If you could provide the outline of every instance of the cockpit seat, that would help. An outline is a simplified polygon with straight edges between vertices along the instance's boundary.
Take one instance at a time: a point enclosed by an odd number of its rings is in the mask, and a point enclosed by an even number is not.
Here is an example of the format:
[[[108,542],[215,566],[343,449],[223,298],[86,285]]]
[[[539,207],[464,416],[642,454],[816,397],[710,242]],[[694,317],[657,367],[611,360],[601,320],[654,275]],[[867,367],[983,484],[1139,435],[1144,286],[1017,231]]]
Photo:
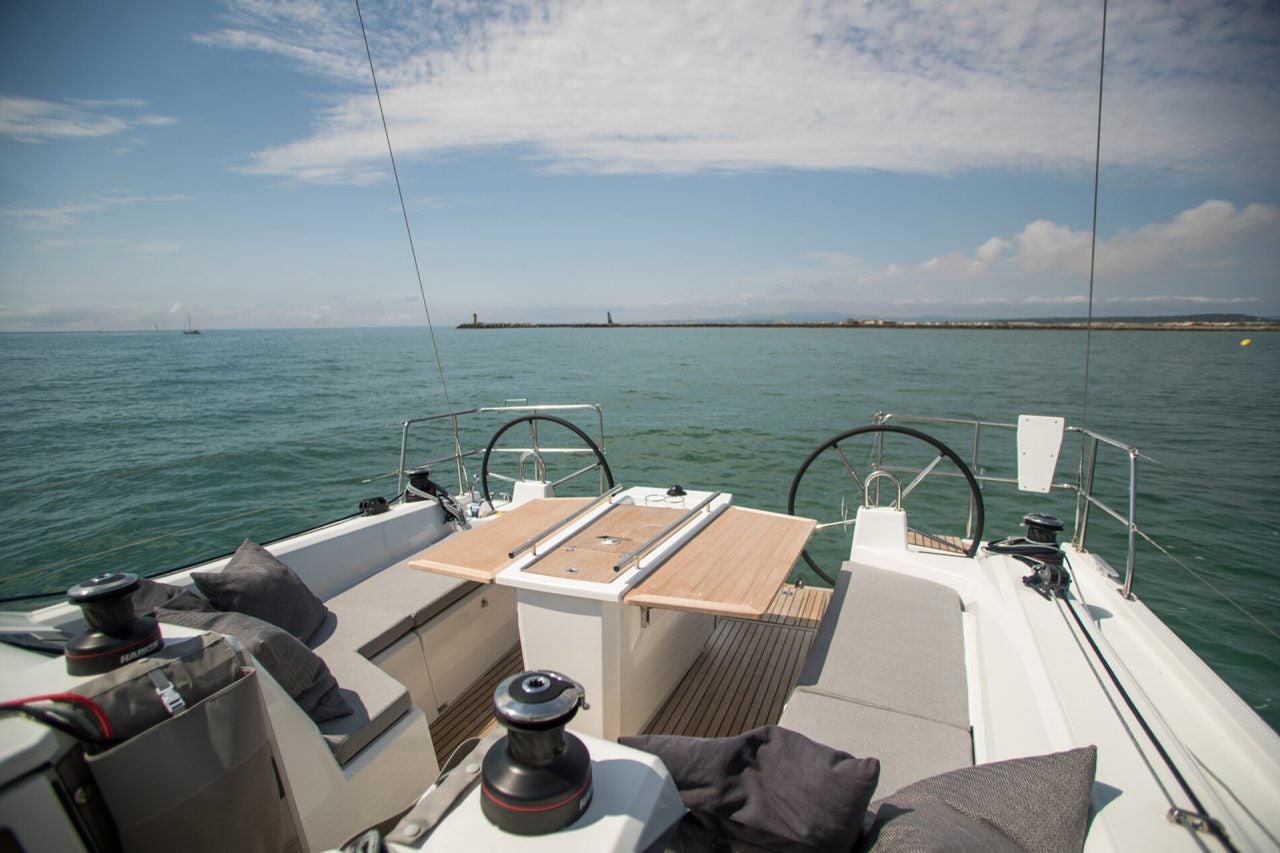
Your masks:
[[[974,763],[969,713],[961,601],[955,591],[940,584],[868,566],[845,563],[796,688],[785,707],[780,723],[821,742],[859,757],[875,757],[881,760],[880,791],[894,791],[912,782]]]

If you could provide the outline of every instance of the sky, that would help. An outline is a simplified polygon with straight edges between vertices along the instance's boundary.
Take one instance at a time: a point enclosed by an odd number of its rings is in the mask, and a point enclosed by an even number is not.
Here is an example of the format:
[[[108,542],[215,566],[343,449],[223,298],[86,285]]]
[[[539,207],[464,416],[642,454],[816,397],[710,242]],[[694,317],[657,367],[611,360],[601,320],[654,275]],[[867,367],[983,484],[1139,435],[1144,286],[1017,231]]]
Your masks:
[[[0,3],[0,330],[107,330],[201,328],[421,325],[425,300],[436,324],[481,321],[620,321],[875,317],[997,318],[1083,316],[1088,310],[1102,0],[887,0],[872,2],[525,0],[361,3],[422,280],[419,288],[354,1],[102,2]],[[1280,4],[1268,1],[1115,0],[1108,12],[1094,308],[1099,317],[1234,312],[1280,317]]]

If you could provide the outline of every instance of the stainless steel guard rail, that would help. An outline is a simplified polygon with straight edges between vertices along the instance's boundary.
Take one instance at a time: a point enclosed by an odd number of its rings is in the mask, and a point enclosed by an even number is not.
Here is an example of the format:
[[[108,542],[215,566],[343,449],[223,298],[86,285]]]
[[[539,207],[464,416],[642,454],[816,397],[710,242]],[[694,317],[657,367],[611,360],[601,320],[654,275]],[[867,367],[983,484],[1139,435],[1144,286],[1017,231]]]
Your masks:
[[[462,494],[470,488],[465,463],[466,458],[482,455],[485,447],[464,450],[459,425],[461,419],[491,414],[514,413],[536,414],[552,412],[595,411],[597,426],[597,445],[605,452],[603,409],[601,403],[585,404],[511,405],[492,407],[479,407],[453,412],[405,419],[400,422],[401,432],[397,492],[402,494],[405,489],[405,476],[410,430],[416,425],[447,421],[454,447],[453,453],[430,459],[419,464],[432,467],[444,463],[452,463],[456,475],[456,494]],[[541,448],[536,445],[536,426],[534,432],[534,446],[529,448],[514,448],[515,452],[531,451],[537,453],[591,453],[588,448]],[[592,466],[588,466],[558,481],[557,485],[590,470]]]
[[[1076,482],[1064,481],[1051,483],[1051,488],[1076,492],[1076,510],[1071,542],[1081,549],[1085,548],[1091,507],[1096,507],[1120,523],[1127,531],[1127,557],[1122,593],[1128,599],[1131,595],[1136,565],[1136,542],[1139,535],[1149,538],[1136,523],[1137,481],[1137,463],[1141,455],[1138,449],[1088,429],[1066,426],[1066,432],[1081,435],[1081,458]],[[925,424],[943,424],[972,427],[973,433],[969,465],[978,483],[1018,484],[1016,478],[984,475],[980,463],[982,430],[1017,430],[1016,424],[965,419],[943,418],[878,412],[873,419],[875,424],[884,424],[890,421]],[[1099,446],[1115,448],[1128,456],[1128,502],[1127,513],[1117,510],[1093,494]],[[885,466],[885,470],[913,470]]]

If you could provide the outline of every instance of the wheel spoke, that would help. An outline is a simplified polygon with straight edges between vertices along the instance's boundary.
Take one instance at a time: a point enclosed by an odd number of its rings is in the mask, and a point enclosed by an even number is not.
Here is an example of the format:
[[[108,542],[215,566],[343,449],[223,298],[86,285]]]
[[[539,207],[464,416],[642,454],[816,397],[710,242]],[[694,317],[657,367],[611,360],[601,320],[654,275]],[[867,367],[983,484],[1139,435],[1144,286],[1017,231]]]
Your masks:
[[[923,469],[908,486],[904,488],[900,497],[904,500],[916,487],[926,477],[946,458],[945,455],[940,453],[930,464]]]
[[[833,444],[832,449],[844,465],[848,472],[855,482],[860,492],[865,492],[865,487],[862,481],[858,476],[856,472],[843,453],[838,444]]]

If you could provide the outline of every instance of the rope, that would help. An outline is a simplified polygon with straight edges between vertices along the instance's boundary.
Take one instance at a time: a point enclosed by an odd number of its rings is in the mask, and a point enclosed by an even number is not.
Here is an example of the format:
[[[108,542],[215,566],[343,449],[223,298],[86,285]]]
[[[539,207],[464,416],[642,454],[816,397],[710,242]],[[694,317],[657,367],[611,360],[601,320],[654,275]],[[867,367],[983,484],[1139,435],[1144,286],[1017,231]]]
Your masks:
[[[1206,830],[1220,842],[1229,853],[1237,853],[1237,849],[1219,822],[1210,816],[1138,708],[1092,637],[1072,602],[1061,595],[1056,600],[1069,611],[1092,650],[1131,713],[1193,806],[1197,815],[1205,820]]]
[[[386,141],[390,160],[414,267],[432,346],[437,366],[447,412],[452,416],[454,412],[450,399],[441,357],[434,329],[409,219],[391,141],[387,122],[359,0],[355,0],[355,4]],[[461,450],[455,427],[455,446],[460,456]]]

